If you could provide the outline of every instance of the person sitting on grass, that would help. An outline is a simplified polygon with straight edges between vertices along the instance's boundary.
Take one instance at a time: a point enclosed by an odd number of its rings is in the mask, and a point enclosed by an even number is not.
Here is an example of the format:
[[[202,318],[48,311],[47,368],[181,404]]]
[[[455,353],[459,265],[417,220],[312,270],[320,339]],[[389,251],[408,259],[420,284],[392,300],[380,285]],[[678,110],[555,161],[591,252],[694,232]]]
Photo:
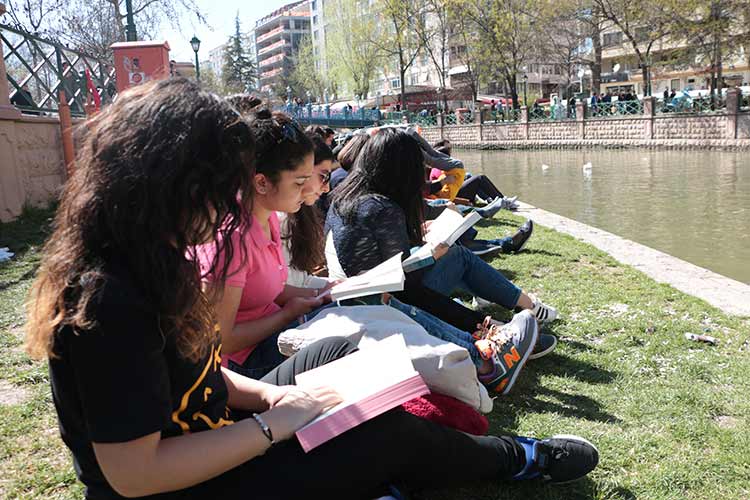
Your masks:
[[[376,417],[305,454],[293,434],[341,398],[330,388],[304,390],[294,387],[295,375],[356,351],[348,341],[335,337],[302,350],[258,382],[220,366],[221,346],[210,301],[201,287],[200,265],[190,249],[199,244],[214,244],[217,256],[237,253],[227,233],[242,226],[254,193],[251,174],[255,157],[252,130],[225,101],[183,78],[170,78],[131,88],[118,96],[118,100],[87,121],[75,172],[67,182],[28,302],[25,346],[32,357],[48,359],[52,395],[63,440],[70,451],[87,500],[142,498],[166,500],[215,498],[225,495],[258,499],[339,498],[374,498],[388,493],[390,484],[398,484],[405,492],[474,484],[480,480],[530,480],[561,482],[582,478],[598,464],[598,450],[584,438],[562,435],[540,440],[526,437],[468,435],[396,409]],[[217,257],[211,269],[217,284],[226,278],[228,269]]]
[[[231,277],[226,279],[215,306],[223,341],[222,359],[229,368],[252,378],[261,378],[286,359],[277,349],[277,337],[283,330],[297,326],[321,307],[327,299],[318,297],[320,291],[287,285],[288,270],[285,262],[277,212],[295,213],[302,207],[307,183],[313,175],[313,144],[294,121],[285,114],[259,110],[250,119],[251,127],[256,138],[255,172],[253,178],[254,204],[247,218],[253,222],[246,231],[237,230],[230,235],[234,247],[239,248],[247,255],[247,259],[239,259],[234,256],[218,256],[223,262],[226,258]],[[213,252],[216,246],[210,245],[198,252],[210,287],[211,276],[207,271],[216,257]]]
[[[326,250],[328,268],[333,277],[354,276],[377,265],[400,252],[408,258],[411,248],[422,244],[424,235],[421,193],[425,182],[422,151],[412,135],[400,129],[385,128],[372,138],[360,154],[351,173],[333,194],[331,207],[327,215],[326,226],[332,236]],[[524,292],[501,274],[464,247],[440,245],[433,250],[435,265],[425,270],[420,270],[422,285],[447,296],[459,288],[469,291],[475,295],[508,308],[530,309],[540,321],[553,321],[557,316],[556,310]]]
[[[503,394],[509,393],[526,361],[530,358],[538,339],[537,323],[530,314],[519,314],[506,326],[488,316],[475,321],[470,330],[463,331],[422,310],[405,304],[389,294],[384,294],[379,301],[407,315],[423,327],[430,335],[455,344],[466,349],[477,369],[478,379],[491,389]],[[332,280],[311,274],[325,264],[323,222],[314,205],[322,194],[327,192],[332,152],[319,136],[307,133],[315,148],[315,162],[313,174],[308,180],[309,188],[305,190],[304,206],[295,213],[279,214],[285,259],[289,267],[287,285],[301,286],[316,289],[316,294],[330,285]],[[423,288],[417,281],[422,297],[428,297],[432,306],[444,310],[467,309],[443,295]],[[345,307],[337,315],[346,316],[347,312]],[[537,357],[544,354],[537,352]]]

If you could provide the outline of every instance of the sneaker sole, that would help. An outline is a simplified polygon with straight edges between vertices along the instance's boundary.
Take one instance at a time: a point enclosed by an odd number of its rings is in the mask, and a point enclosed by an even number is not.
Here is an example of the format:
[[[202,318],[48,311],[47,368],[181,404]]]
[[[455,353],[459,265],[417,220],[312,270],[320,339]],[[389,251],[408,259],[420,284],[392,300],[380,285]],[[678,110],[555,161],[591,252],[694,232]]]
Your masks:
[[[551,346],[544,350],[536,353],[532,353],[529,357],[530,360],[538,359],[548,354],[554,350],[556,348],[558,341],[557,337],[553,335],[550,335],[554,338],[554,342]]]
[[[535,320],[530,322],[533,326],[534,330],[532,336],[533,338],[531,343],[532,347],[525,352],[518,364],[516,369],[510,379],[508,383],[501,393],[501,395],[507,395],[510,391],[514,384],[519,374],[524,366],[530,355],[533,350],[533,346],[537,343],[539,332],[539,328],[537,322],[533,316],[534,315],[529,315]]]
[[[493,252],[498,253],[502,251],[502,247],[498,246],[496,247],[492,247],[480,250],[471,250],[471,252],[478,256],[482,256],[487,255],[493,253]]]
[[[597,466],[598,464],[598,457],[600,456],[598,448],[592,443],[584,438],[576,435],[563,434],[559,434],[544,439],[566,439],[568,440],[586,444],[592,447],[596,451],[597,459]],[[580,477],[566,481],[562,481],[551,483],[552,484],[565,484],[572,483],[578,481],[587,475],[588,473]],[[546,483],[550,481],[545,480]]]

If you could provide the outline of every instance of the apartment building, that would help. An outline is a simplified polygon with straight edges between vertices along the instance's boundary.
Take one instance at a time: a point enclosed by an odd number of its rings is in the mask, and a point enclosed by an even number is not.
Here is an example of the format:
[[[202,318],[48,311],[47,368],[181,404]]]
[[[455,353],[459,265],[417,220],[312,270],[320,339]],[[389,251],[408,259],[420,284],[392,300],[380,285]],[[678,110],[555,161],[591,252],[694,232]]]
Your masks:
[[[269,92],[289,74],[292,66],[291,57],[298,47],[303,37],[311,34],[311,26],[310,19],[311,11],[310,0],[302,0],[285,5],[257,21],[253,33],[259,79],[259,87],[261,91]]]
[[[685,60],[675,60],[675,50],[681,48],[680,44],[669,40],[655,42],[651,52],[652,63],[650,69],[651,93],[655,96],[661,95],[665,89],[678,91],[685,89],[697,90],[710,88],[710,63],[699,59]],[[612,27],[602,32],[602,70],[600,91],[606,93],[631,92],[642,95],[645,88],[641,67],[631,43],[618,28]],[[725,83],[730,86],[750,85],[750,67],[747,54],[740,50],[733,54],[729,54],[723,61],[723,78]]]
[[[461,60],[462,48],[452,41],[447,41],[445,49],[446,70],[445,87],[443,89],[438,68],[426,52],[420,53],[407,71],[403,83],[395,64],[384,64],[370,83],[370,91],[368,96],[362,96],[362,103],[371,106],[386,107],[398,104],[403,85],[410,108],[415,109],[437,106],[441,95],[445,95],[449,101],[449,107],[467,106],[471,99],[471,95],[466,78],[469,69]],[[324,73],[327,69],[326,52],[326,39],[336,26],[326,19],[325,11],[328,0],[310,0],[311,10],[312,36],[316,64],[319,70]],[[363,15],[379,15],[374,9],[375,2],[371,0],[364,0],[359,4]],[[351,99],[355,97],[346,89],[340,89],[338,98]],[[432,49],[439,55],[443,48],[437,40]],[[434,15],[428,15],[427,23],[438,23]],[[378,22],[387,22],[384,18]]]

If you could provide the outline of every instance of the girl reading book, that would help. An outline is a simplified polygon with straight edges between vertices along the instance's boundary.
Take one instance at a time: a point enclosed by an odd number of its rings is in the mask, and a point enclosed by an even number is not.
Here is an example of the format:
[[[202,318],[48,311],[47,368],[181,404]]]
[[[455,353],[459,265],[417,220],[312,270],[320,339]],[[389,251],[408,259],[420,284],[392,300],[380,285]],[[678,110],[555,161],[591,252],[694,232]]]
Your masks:
[[[327,216],[326,226],[330,233],[326,253],[329,269],[333,277],[341,275],[355,275],[401,252],[408,257],[411,248],[423,244],[422,190],[424,185],[423,157],[418,142],[407,132],[394,128],[385,128],[372,138],[359,156],[351,172],[333,195],[332,204]],[[432,267],[415,272],[424,287],[447,296],[457,289],[464,289],[482,298],[510,309],[518,308],[531,310],[540,321],[552,321],[558,316],[555,309],[528,295],[501,274],[464,247],[439,245],[433,252],[436,263]],[[397,175],[400,182],[391,182]]]
[[[75,172],[67,183],[28,303],[27,348],[31,356],[48,358],[52,393],[62,438],[72,454],[87,500],[131,498],[200,499],[227,495],[265,499],[320,498],[371,498],[384,494],[391,483],[409,490],[467,484],[486,479],[542,479],[560,481],[580,478],[597,466],[597,449],[581,438],[566,436],[541,440],[508,436],[470,436],[397,410],[390,411],[340,435],[306,455],[292,435],[340,398],[330,389],[301,390],[293,386],[295,375],[355,351],[347,342],[337,338],[299,353],[258,382],[223,368],[218,361],[221,351],[209,300],[200,287],[199,265],[190,248],[200,243],[217,245],[217,255],[239,251],[225,233],[249,222],[243,217],[253,194],[250,175],[255,157],[252,132],[231,107],[188,80],[172,78],[132,88],[88,121]],[[218,284],[226,278],[228,268],[216,258],[211,267]]]

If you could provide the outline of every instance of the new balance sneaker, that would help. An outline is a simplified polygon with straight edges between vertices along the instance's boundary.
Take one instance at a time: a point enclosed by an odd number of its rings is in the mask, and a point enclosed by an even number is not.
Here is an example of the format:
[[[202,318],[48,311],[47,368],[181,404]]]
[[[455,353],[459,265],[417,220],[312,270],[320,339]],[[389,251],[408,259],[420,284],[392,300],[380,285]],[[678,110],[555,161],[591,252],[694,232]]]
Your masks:
[[[518,480],[539,479],[553,483],[564,483],[577,480],[585,476],[598,465],[599,455],[597,448],[591,443],[582,437],[571,435],[557,435],[547,439],[541,440],[524,437],[516,437],[515,439],[524,449],[526,453],[526,466],[512,478]]]
[[[529,295],[534,305],[531,311],[537,319],[541,322],[551,322],[555,320],[558,316],[557,310],[553,307],[545,304],[532,295]]]
[[[530,311],[524,311],[514,316],[510,323],[503,325],[491,325],[488,332],[484,338],[475,342],[481,357],[492,362],[493,372],[479,376],[480,381],[490,390],[504,395],[509,393],[533,349],[538,337],[538,329],[537,322]]]
[[[554,350],[558,342],[557,337],[553,335],[545,333],[540,333],[538,340],[532,352],[529,357],[529,360],[537,359],[542,357],[548,354]]]
[[[491,218],[498,212],[503,208],[508,208],[504,206],[505,200],[506,199],[498,197],[489,203],[484,207],[480,208],[476,208],[475,211],[480,214],[483,218]]]

